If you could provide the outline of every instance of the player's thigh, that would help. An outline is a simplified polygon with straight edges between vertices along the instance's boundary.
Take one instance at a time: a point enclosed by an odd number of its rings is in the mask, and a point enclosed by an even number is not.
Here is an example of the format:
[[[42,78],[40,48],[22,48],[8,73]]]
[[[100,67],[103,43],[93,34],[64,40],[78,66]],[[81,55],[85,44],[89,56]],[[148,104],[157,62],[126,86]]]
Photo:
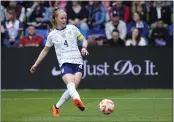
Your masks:
[[[82,78],[82,72],[76,72],[74,76],[75,76],[75,80],[74,81],[76,88],[77,88]]]
[[[71,82],[74,82],[75,77],[73,72],[73,68],[72,64],[66,63],[64,63],[61,68],[61,74],[63,81],[67,84]]]
[[[75,75],[71,74],[65,74],[65,76],[64,74],[62,78],[63,80],[66,84],[73,82],[74,82],[75,78]]]

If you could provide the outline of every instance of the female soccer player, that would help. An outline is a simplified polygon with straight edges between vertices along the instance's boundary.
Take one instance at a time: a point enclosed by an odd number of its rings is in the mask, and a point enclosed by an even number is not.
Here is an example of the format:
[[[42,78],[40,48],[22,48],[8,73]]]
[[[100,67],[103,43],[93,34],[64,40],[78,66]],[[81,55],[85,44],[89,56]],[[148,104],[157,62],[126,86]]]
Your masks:
[[[63,94],[57,104],[52,106],[53,117],[54,116],[59,116],[59,110],[62,105],[69,99],[72,98],[74,102],[74,105],[78,107],[81,111],[84,111],[85,107],[83,103],[80,98],[79,94],[76,89],[82,77],[83,67],[83,60],[81,54],[82,54],[84,56],[89,54],[87,50],[87,45],[88,45],[87,41],[84,37],[74,25],[66,25],[67,17],[67,15],[65,11],[61,9],[55,8],[53,11],[53,19],[52,23],[53,23],[55,29],[50,32],[47,38],[47,40],[46,44],[44,48],[41,52],[33,66],[31,68],[29,72],[34,73],[37,67],[47,54],[50,48],[54,45],[56,53],[60,68],[61,68],[61,73],[63,81],[67,84],[67,89]],[[80,52],[78,48],[77,41],[77,39],[82,41],[82,46],[81,53]]]

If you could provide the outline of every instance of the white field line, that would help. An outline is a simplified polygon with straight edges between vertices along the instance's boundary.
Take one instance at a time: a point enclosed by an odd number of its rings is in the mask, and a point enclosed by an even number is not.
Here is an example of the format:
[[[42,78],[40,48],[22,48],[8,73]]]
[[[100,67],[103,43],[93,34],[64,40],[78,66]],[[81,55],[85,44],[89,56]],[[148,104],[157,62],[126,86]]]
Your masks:
[[[118,99],[123,100],[171,100],[174,98],[157,98],[153,97],[155,98],[108,98],[109,99],[120,100]],[[0,99],[4,101],[17,100],[39,100],[54,99],[60,99],[58,98],[2,98]],[[107,99],[105,98],[80,98],[82,99],[97,100],[98,100]]]

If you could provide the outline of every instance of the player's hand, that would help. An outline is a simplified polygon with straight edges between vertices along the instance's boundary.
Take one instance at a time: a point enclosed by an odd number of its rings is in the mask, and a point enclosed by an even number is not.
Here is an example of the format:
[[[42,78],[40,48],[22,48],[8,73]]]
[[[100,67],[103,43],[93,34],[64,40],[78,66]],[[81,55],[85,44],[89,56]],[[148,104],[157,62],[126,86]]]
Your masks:
[[[81,50],[82,56],[89,55],[89,54],[86,48],[83,47]]]
[[[33,65],[30,70],[31,73],[34,73],[36,70],[36,66]]]

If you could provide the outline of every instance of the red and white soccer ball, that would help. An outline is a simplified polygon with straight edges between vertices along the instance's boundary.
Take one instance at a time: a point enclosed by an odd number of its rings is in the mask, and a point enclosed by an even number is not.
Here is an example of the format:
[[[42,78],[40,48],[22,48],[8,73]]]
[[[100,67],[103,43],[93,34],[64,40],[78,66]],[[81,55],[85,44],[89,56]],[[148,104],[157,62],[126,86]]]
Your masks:
[[[99,106],[100,112],[101,112],[106,115],[111,114],[114,110],[115,106],[113,102],[111,100],[107,99],[103,99],[99,104]]]

